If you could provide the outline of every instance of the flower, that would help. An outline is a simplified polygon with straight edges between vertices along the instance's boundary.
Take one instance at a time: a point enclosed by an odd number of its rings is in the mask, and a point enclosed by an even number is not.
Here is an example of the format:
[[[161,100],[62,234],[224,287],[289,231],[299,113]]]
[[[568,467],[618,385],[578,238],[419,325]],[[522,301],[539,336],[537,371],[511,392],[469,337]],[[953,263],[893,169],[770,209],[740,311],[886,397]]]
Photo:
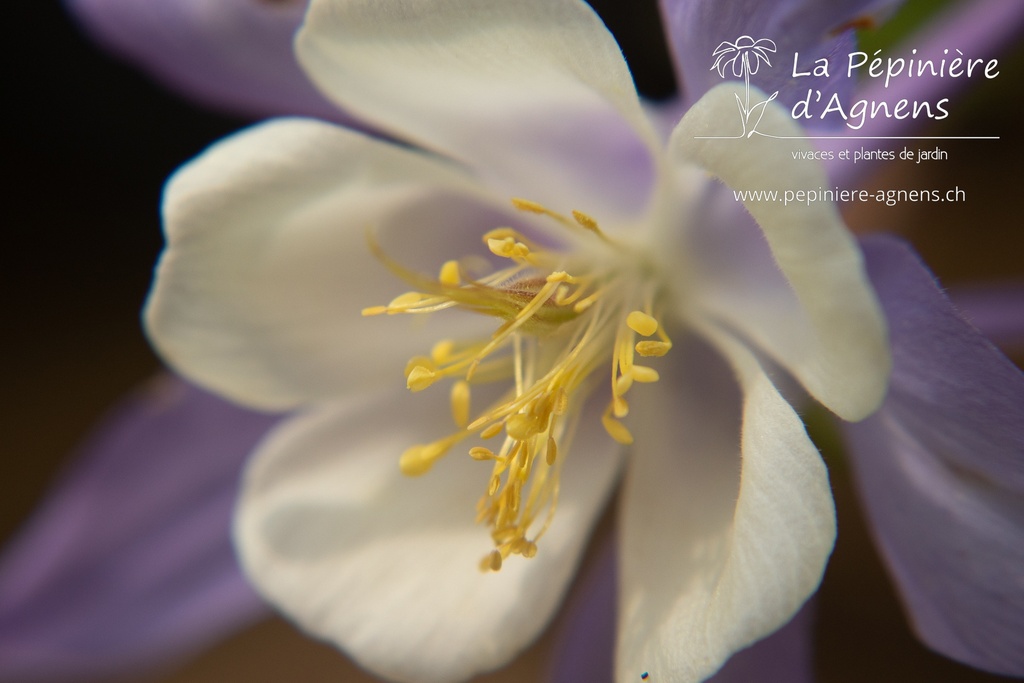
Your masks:
[[[304,410],[274,431],[249,464],[234,530],[242,562],[262,593],[309,631],[340,645],[366,667],[397,680],[457,680],[501,664],[537,635],[557,605],[597,512],[624,467],[618,679],[699,680],[713,673],[730,654],[785,624],[817,586],[835,534],[826,472],[799,420],[764,370],[769,358],[786,368],[818,399],[848,420],[866,417],[882,399],[888,368],[884,326],[854,243],[831,206],[749,205],[763,233],[742,219],[741,207],[711,207],[712,172],[733,187],[794,188],[820,186],[823,172],[771,140],[697,140],[734,106],[735,85],[717,87],[689,109],[666,145],[650,129],[614,41],[589,9],[576,1],[339,3],[314,1],[297,43],[301,63],[327,95],[403,144],[388,143],[323,123],[294,119],[266,123],[217,145],[178,173],[167,186],[164,208],[168,243],[146,311],[148,334],[177,370],[222,394],[257,407]],[[796,132],[786,113],[770,107],[761,125],[783,133]],[[430,313],[415,326],[372,313]],[[451,396],[437,394],[440,379],[455,379]],[[417,291],[396,297],[399,277]]]
[[[149,535],[142,544],[124,542],[104,550],[104,562],[93,567],[89,550],[95,542],[113,540],[136,527],[116,523],[128,514],[144,516],[150,523],[203,529],[212,544],[226,545],[225,515],[209,506],[178,508],[168,496],[140,497],[104,496],[118,505],[95,505],[92,530],[68,537],[61,517],[72,513],[84,494],[100,486],[128,486],[127,491],[144,491],[171,474],[182,491],[202,490],[233,495],[232,479],[223,475],[223,465],[242,455],[253,435],[237,427],[244,413],[197,391],[186,391],[179,402],[156,408],[174,423],[175,440],[166,444],[166,426],[148,417],[154,406],[120,417],[90,445],[89,452],[100,456],[112,449],[120,459],[137,449],[125,463],[134,468],[130,483],[124,481],[122,466],[106,467],[104,457],[87,457],[57,489],[15,543],[7,548],[0,571],[0,593],[22,604],[19,610],[0,605],[1,676],[21,678],[68,670],[69,662],[79,677],[89,675],[81,658],[81,636],[103,633],[102,643],[93,636],[89,651],[109,669],[144,653],[167,654],[183,637],[196,643],[213,615],[236,620],[244,591],[232,589],[235,617],[211,606],[199,584],[176,581],[171,592],[149,571],[153,558],[165,557],[161,535]],[[874,514],[876,498],[882,510],[887,497],[872,495],[879,479],[883,490],[916,470],[919,460],[934,471],[932,427],[917,420],[892,431],[902,416],[887,403],[877,415],[887,415],[888,428],[877,430],[864,456],[884,465],[883,451],[898,456],[901,467],[882,476],[862,476],[862,489],[891,566],[898,566],[899,588],[910,595],[907,612],[930,647],[982,668],[1013,673],[1011,655],[1020,629],[1013,626],[1018,609],[1011,590],[1019,561],[1005,551],[1021,545],[1011,536],[993,543],[992,529],[1019,534],[1024,525],[1006,516],[1004,526],[992,526],[992,514],[961,514],[987,507],[998,514],[999,502],[1014,492],[974,486],[977,466],[951,468],[945,478],[949,488],[942,502],[949,513],[976,526],[934,535],[935,528],[949,529],[948,522],[936,525],[933,505],[936,498],[927,478],[916,477],[896,496],[917,525],[894,525],[902,516]],[[994,424],[1021,425],[1021,401],[1012,388],[1019,373],[986,344],[955,342],[948,333],[948,319],[960,319],[932,283],[929,275],[898,244],[870,244],[867,253],[870,273],[891,320],[899,321],[891,342],[897,354],[893,394],[927,388],[953,364],[962,367],[956,383],[965,390],[943,393],[939,409],[963,416],[956,429],[961,436],[988,434]],[[948,24],[945,35],[909,39],[908,45],[972,45],[984,45],[989,54],[1013,32],[1019,5],[998,0],[973,4]],[[1021,343],[1020,293],[993,298],[980,290],[967,301],[954,298],[979,328],[1011,345]],[[752,661],[791,633],[800,616],[782,630],[732,659],[714,680],[749,680],[740,664],[796,681],[797,670],[779,674],[779,662]],[[604,648],[610,653],[614,642],[592,611],[593,602],[613,601],[614,583],[602,578],[601,586],[588,588],[586,612],[570,640],[586,638],[589,649]],[[238,586],[234,567],[220,560],[220,553],[189,554],[180,578],[206,576]],[[958,457],[981,462],[1014,449],[960,439],[956,446]],[[195,609],[173,611],[183,618],[166,621],[164,610],[151,610],[148,591],[156,589],[158,599],[169,602],[198,598]],[[188,454],[208,453],[201,463],[183,469],[180,456],[165,462],[153,445],[186,449]],[[581,669],[578,661],[567,659],[554,675],[556,680],[594,680],[594,668]],[[676,23],[670,34],[678,51],[703,59],[707,56],[689,40],[679,40],[678,33],[695,25]],[[918,373],[901,372],[899,358],[912,358],[923,347],[942,352],[947,345],[955,349],[915,363]],[[909,132],[898,121],[880,120],[874,134]],[[906,279],[893,275],[920,270],[913,296],[906,296]],[[863,174],[864,164],[839,164],[830,171],[841,173],[849,183],[851,170]],[[921,96],[934,82],[912,78],[906,85]],[[130,637],[98,626],[138,624]],[[103,578],[114,572],[133,580],[113,586]],[[961,320],[957,339],[969,340],[974,332]],[[803,659],[790,643],[781,649],[793,654],[797,669]],[[904,429],[914,430],[916,445],[908,450]],[[937,587],[931,594],[913,594],[919,584]],[[19,582],[42,571],[46,573],[32,579],[28,594]],[[146,46],[158,53],[167,45],[151,40]],[[944,328],[943,343],[935,343],[933,329]],[[557,631],[549,636],[565,646],[565,634]],[[687,93],[702,92],[687,78]],[[863,451],[856,449],[850,454],[856,466]],[[279,102],[279,110],[287,111],[295,103]],[[77,580],[84,575],[100,579],[98,583]],[[595,638],[594,626],[609,636]],[[884,537],[893,531],[900,535],[892,541]],[[954,590],[940,588],[948,578]],[[668,1],[667,15],[677,15]],[[913,314],[913,326],[902,322]],[[988,414],[1003,415],[995,423]],[[573,601],[566,610],[579,611]],[[109,4],[111,14],[122,11]],[[760,17],[750,24],[765,25]],[[255,601],[247,609],[258,611]],[[922,306],[929,295],[935,300]],[[109,11],[96,4],[95,11]]]

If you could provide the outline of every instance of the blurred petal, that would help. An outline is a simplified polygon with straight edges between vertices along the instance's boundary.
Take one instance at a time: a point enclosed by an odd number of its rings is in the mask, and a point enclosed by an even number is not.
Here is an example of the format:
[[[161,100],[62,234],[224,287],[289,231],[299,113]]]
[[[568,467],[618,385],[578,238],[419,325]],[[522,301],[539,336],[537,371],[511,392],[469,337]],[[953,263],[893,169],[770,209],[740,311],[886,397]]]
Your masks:
[[[22,531],[6,549],[0,565],[0,679],[24,681],[61,677],[98,678],[190,653],[263,615],[266,608],[239,572],[229,540],[229,523],[242,462],[277,417],[246,411],[172,378],[162,378],[160,384],[125,403],[102,427]]]
[[[618,593],[615,546],[609,537],[600,547],[593,562],[584,565],[563,611],[563,620],[559,629],[552,634],[555,643],[550,681],[561,683],[613,683],[616,601]],[[767,637],[734,654],[720,671],[709,679],[707,683],[748,683],[761,680],[780,681],[787,683],[813,683],[813,634],[815,607],[812,599],[784,626]],[[641,681],[643,671],[627,680]]]
[[[387,316],[363,318],[362,308],[386,303],[410,287],[373,258],[367,243],[371,230],[393,257],[410,268],[421,264],[432,275],[447,259],[485,250],[479,239],[481,228],[515,224],[514,217],[491,208],[470,177],[432,157],[313,120],[283,119],[256,126],[217,144],[172,177],[163,199],[167,244],[145,314],[148,335],[163,357],[192,380],[248,405],[282,409],[307,401],[332,399],[393,378],[398,387],[406,383],[401,371],[411,356],[426,353],[435,340],[455,335],[458,329],[484,329],[483,316],[449,316],[444,321],[404,320],[406,327],[395,327]]]
[[[808,88],[823,91],[822,102],[827,101],[833,92],[847,93],[853,87],[853,79],[845,78],[845,56],[854,49],[854,42],[847,28],[857,18],[885,17],[901,0],[844,0],[828,2],[817,0],[766,0],[748,3],[723,2],[719,0],[661,0],[662,10],[682,92],[687,103],[692,104],[722,80],[717,72],[711,70],[715,49],[723,41],[732,41],[742,36],[774,40],[778,51],[771,55],[771,67],[760,68],[750,82],[768,94],[779,90],[779,101],[791,107],[806,94]],[[800,54],[799,67],[802,72],[811,72],[815,59],[828,58],[830,78],[804,77],[792,79],[794,53]]]
[[[813,599],[807,602],[787,624],[767,637],[736,653],[717,674],[708,679],[708,683],[749,683],[755,681],[776,681],[788,683],[813,683],[815,679],[813,668],[814,658],[813,643],[815,603]]]
[[[910,249],[893,239],[876,238],[864,241],[869,270],[891,322],[894,364],[890,393],[880,412],[862,424],[849,426],[851,456],[874,531],[918,635],[933,649],[977,668],[1009,675],[1024,675],[1024,591],[1020,580],[1024,561],[1024,375],[958,315]]]
[[[616,566],[616,544],[609,535],[598,541],[599,546],[591,562],[584,564],[574,582],[573,589],[567,600],[559,626],[551,635],[555,643],[552,656],[550,682],[555,683],[612,683],[614,671],[613,659],[616,634],[616,602],[618,594],[618,574]]]
[[[889,366],[884,319],[864,271],[861,254],[833,204],[826,202],[745,201],[745,206],[760,227],[786,283],[769,273],[754,280],[745,260],[733,258],[730,248],[716,250],[723,260],[695,264],[701,291],[695,296],[702,315],[719,320],[743,334],[791,371],[812,395],[844,419],[859,420],[877,408],[884,394]],[[672,151],[680,164],[694,163],[720,178],[732,190],[777,192],[780,197],[786,192],[828,185],[821,166],[795,157],[793,151],[810,151],[807,141],[757,136],[735,139],[696,139],[702,135],[730,135],[731,126],[738,126],[735,99],[743,89],[730,83],[713,89],[683,117],[672,136]],[[776,106],[766,106],[758,129],[780,136],[800,136],[800,132],[786,111]],[[713,230],[726,223],[722,215],[743,221],[738,200],[732,210],[725,206],[709,228]],[[760,239],[747,240],[752,248]]]
[[[692,354],[684,372],[668,373],[634,400],[630,418],[636,439],[622,500],[623,514],[617,681],[637,680],[646,670],[653,681],[693,682],[713,674],[734,653],[786,624],[818,586],[835,537],[834,510],[825,466],[791,406],[784,401],[747,351],[723,334],[707,330],[731,358],[743,386],[743,398],[730,378],[731,371],[709,353]]]
[[[1024,29],[1024,4],[1016,0],[973,0],[969,2],[954,3],[941,16],[916,33],[901,41],[906,50],[917,49],[916,58],[940,60],[945,57],[944,50],[959,49],[964,55],[983,54],[988,58],[996,57],[1005,50],[1013,47]],[[860,100],[896,102],[900,99],[936,102],[945,97],[954,98],[959,90],[978,85],[966,78],[918,78],[902,73],[891,79],[887,88],[884,79],[873,79],[857,93]],[[902,137],[912,135],[922,128],[922,120],[911,117],[902,118],[880,116],[866,117],[860,129],[843,126],[839,130],[848,135],[876,137],[872,144],[880,149],[906,144]],[[841,187],[860,184],[884,162],[880,160],[864,160],[854,163],[840,159],[834,152],[832,161],[826,162],[832,184]],[[841,139],[816,141],[817,147],[837,152],[850,146],[850,141]],[[990,135],[998,132],[981,130],[977,134]]]
[[[363,666],[389,679],[427,683],[460,680],[506,663],[540,633],[563,597],[591,528],[610,490],[620,465],[619,446],[598,429],[580,429],[570,453],[566,453],[557,512],[533,559],[511,556],[497,573],[479,571],[479,562],[494,546],[487,526],[475,523],[476,502],[486,490],[492,467],[470,459],[459,445],[424,476],[413,478],[400,474],[398,458],[409,446],[445,436],[437,428],[449,421],[447,400],[434,401],[429,407],[403,389],[398,393],[379,391],[343,405],[322,408],[285,424],[258,450],[247,470],[235,524],[235,538],[245,571],[265,595],[308,631],[341,647]]]
[[[138,64],[170,87],[206,104],[232,112],[257,116],[278,115],[305,115],[339,119],[341,113],[317,91],[298,65],[293,50],[293,39],[305,12],[306,1],[225,0],[64,0],[68,8],[96,40],[114,52]]]
[[[314,80],[337,103],[377,128],[425,149],[435,150],[472,168],[484,181],[509,196],[521,196],[563,210],[577,208],[609,221],[641,211],[654,182],[653,137],[640,107],[630,74],[615,41],[594,12],[580,0],[399,0],[391,2],[315,3],[297,42],[298,56]]]
[[[1024,283],[1007,283],[1003,284],[980,284],[953,288],[948,294],[957,307],[971,323],[990,341],[1007,353],[1024,352]]]

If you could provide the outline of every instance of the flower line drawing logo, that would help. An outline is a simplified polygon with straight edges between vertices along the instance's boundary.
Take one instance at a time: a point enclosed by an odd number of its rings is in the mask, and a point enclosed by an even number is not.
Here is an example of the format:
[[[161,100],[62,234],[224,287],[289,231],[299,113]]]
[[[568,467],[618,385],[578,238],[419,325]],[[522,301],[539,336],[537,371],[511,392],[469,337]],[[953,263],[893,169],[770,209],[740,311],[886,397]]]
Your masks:
[[[739,109],[743,129],[739,137],[749,137],[754,134],[764,112],[766,105],[778,96],[778,91],[774,92],[764,101],[750,105],[750,75],[757,73],[762,62],[771,68],[769,53],[775,53],[777,49],[776,44],[770,39],[765,38],[754,40],[750,35],[742,35],[734,42],[724,41],[719,44],[712,56],[716,58],[710,70],[717,70],[722,78],[726,78],[726,68],[737,78],[743,77],[745,88],[745,95],[743,101],[736,95],[736,102]]]

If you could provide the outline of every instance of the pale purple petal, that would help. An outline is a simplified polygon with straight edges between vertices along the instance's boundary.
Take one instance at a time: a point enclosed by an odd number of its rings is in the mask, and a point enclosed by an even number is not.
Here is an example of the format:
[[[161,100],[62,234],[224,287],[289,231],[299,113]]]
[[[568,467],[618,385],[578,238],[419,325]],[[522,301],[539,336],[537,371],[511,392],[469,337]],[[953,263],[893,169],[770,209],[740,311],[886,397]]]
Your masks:
[[[231,112],[257,116],[280,115],[309,115],[337,120],[341,116],[336,107],[325,100],[307,78],[295,59],[292,45],[294,35],[303,17],[306,5],[304,0],[66,0],[66,5],[92,37],[115,53],[137,64],[168,86],[203,103]]]
[[[161,378],[158,384],[126,402],[103,425],[0,559],[0,679],[23,681],[97,677],[186,654],[263,615],[266,608],[239,573],[230,543],[229,528],[241,465],[252,448],[277,418],[243,410],[173,378]]]
[[[616,545],[609,537],[601,540],[592,560],[580,572],[573,591],[566,603],[562,620],[552,635],[555,641],[550,681],[561,683],[612,683],[617,591]],[[813,683],[813,631],[816,602],[812,599],[783,627],[766,638],[735,654],[718,673],[708,679],[708,683],[747,683],[760,680],[784,681],[788,683]],[[641,683],[643,671],[639,671],[634,679]]]
[[[724,2],[720,0],[661,0],[661,7],[682,93],[687,104],[695,102],[708,90],[721,81],[719,73],[711,70],[715,48],[723,41],[734,41],[745,35],[757,40],[772,39],[778,48],[771,56],[770,68],[766,63],[749,81],[768,94],[779,90],[779,100],[790,107],[803,97],[809,88],[822,91],[822,102],[826,102],[833,92],[848,93],[854,82],[845,75],[845,57],[854,47],[851,32],[844,29],[861,16],[884,16],[900,0],[843,0],[836,2],[822,2],[818,0],[770,0],[759,2]],[[828,78],[809,76],[792,79],[796,52],[800,72],[812,73],[815,60],[825,58],[829,61]]]
[[[899,55],[909,55],[910,50],[917,49],[915,58],[939,60],[955,58],[957,48],[966,56],[996,58],[1003,51],[1013,46],[1024,30],[1024,4],[1018,0],[971,0],[957,5],[925,28],[902,41],[903,47]],[[884,79],[869,79],[868,85],[857,93],[858,100],[895,102],[902,98],[912,101],[940,102],[944,97],[950,98],[949,108],[956,106],[958,96],[962,89],[979,86],[978,79],[926,77],[909,77],[904,73],[892,79],[886,89]],[[927,120],[911,117],[902,118],[879,116],[871,118],[865,117],[863,124],[858,130],[845,125],[838,130],[842,134],[897,139],[872,141],[871,145],[881,149],[892,148],[904,144],[902,137],[919,134]],[[842,187],[857,184],[867,178],[883,162],[876,160],[864,161],[853,164],[834,155],[832,161],[826,163],[831,180]],[[836,151],[850,146],[850,140],[824,140],[819,143],[819,147]],[[971,131],[976,135],[1000,135],[998,130]]]
[[[863,422],[848,427],[853,465],[878,542],[918,635],[932,648],[969,665],[997,673],[1024,675],[1024,573],[1024,379],[1021,372],[956,312],[908,246],[888,238],[872,238],[864,241],[868,267],[890,322],[894,362],[890,393],[880,412]]]
[[[980,284],[952,288],[949,293],[951,299],[969,321],[987,338],[1006,353],[1024,352],[1024,282],[997,284]]]
[[[555,644],[549,681],[561,683],[613,683],[613,665],[616,637],[616,605],[618,589],[618,574],[616,564],[616,543],[609,535],[598,541],[598,546],[590,562],[584,564],[575,581],[574,587],[563,609],[564,613],[553,634]]]
[[[766,638],[735,654],[720,671],[710,678],[707,683],[748,683],[752,681],[783,681],[787,683],[812,683],[815,679],[813,671],[813,632],[815,620],[816,604],[812,597],[787,624]]]

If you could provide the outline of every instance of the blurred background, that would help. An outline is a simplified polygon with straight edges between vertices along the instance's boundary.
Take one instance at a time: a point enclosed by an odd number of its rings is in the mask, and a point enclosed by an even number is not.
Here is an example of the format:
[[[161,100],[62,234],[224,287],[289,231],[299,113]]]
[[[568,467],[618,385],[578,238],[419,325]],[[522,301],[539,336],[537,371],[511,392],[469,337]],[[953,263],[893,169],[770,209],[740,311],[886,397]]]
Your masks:
[[[4,368],[0,391],[4,427],[0,460],[0,545],[17,530],[89,429],[123,395],[144,382],[161,368],[140,332],[139,312],[161,244],[158,208],[163,181],[177,166],[217,139],[248,124],[246,119],[214,113],[185,101],[92,44],[56,2],[11,3],[5,76],[8,123],[4,128],[5,189],[2,307]],[[956,204],[901,203],[895,207],[864,205],[846,213],[851,226],[858,231],[885,230],[907,235],[946,286],[1024,278],[1024,239],[1016,203],[1020,201],[1024,52],[1020,44],[1000,57],[1001,76],[953,100],[950,117],[923,132],[934,135],[1001,135],[1000,142],[943,142],[950,160],[919,165],[885,164],[869,185],[884,188],[964,188],[968,201]],[[816,668],[822,681],[848,683],[914,681],[1000,681],[932,654],[912,638],[869,538],[841,458],[829,454],[839,516],[839,540],[820,595]],[[334,649],[309,641],[281,620],[270,620],[173,669],[140,681],[349,681],[364,680]],[[651,40],[654,2],[647,4],[647,19],[638,19],[638,4],[610,1],[594,3],[619,38],[645,95],[668,97],[674,88],[663,45]],[[516,668],[481,680],[530,681],[547,654],[543,639]]]

